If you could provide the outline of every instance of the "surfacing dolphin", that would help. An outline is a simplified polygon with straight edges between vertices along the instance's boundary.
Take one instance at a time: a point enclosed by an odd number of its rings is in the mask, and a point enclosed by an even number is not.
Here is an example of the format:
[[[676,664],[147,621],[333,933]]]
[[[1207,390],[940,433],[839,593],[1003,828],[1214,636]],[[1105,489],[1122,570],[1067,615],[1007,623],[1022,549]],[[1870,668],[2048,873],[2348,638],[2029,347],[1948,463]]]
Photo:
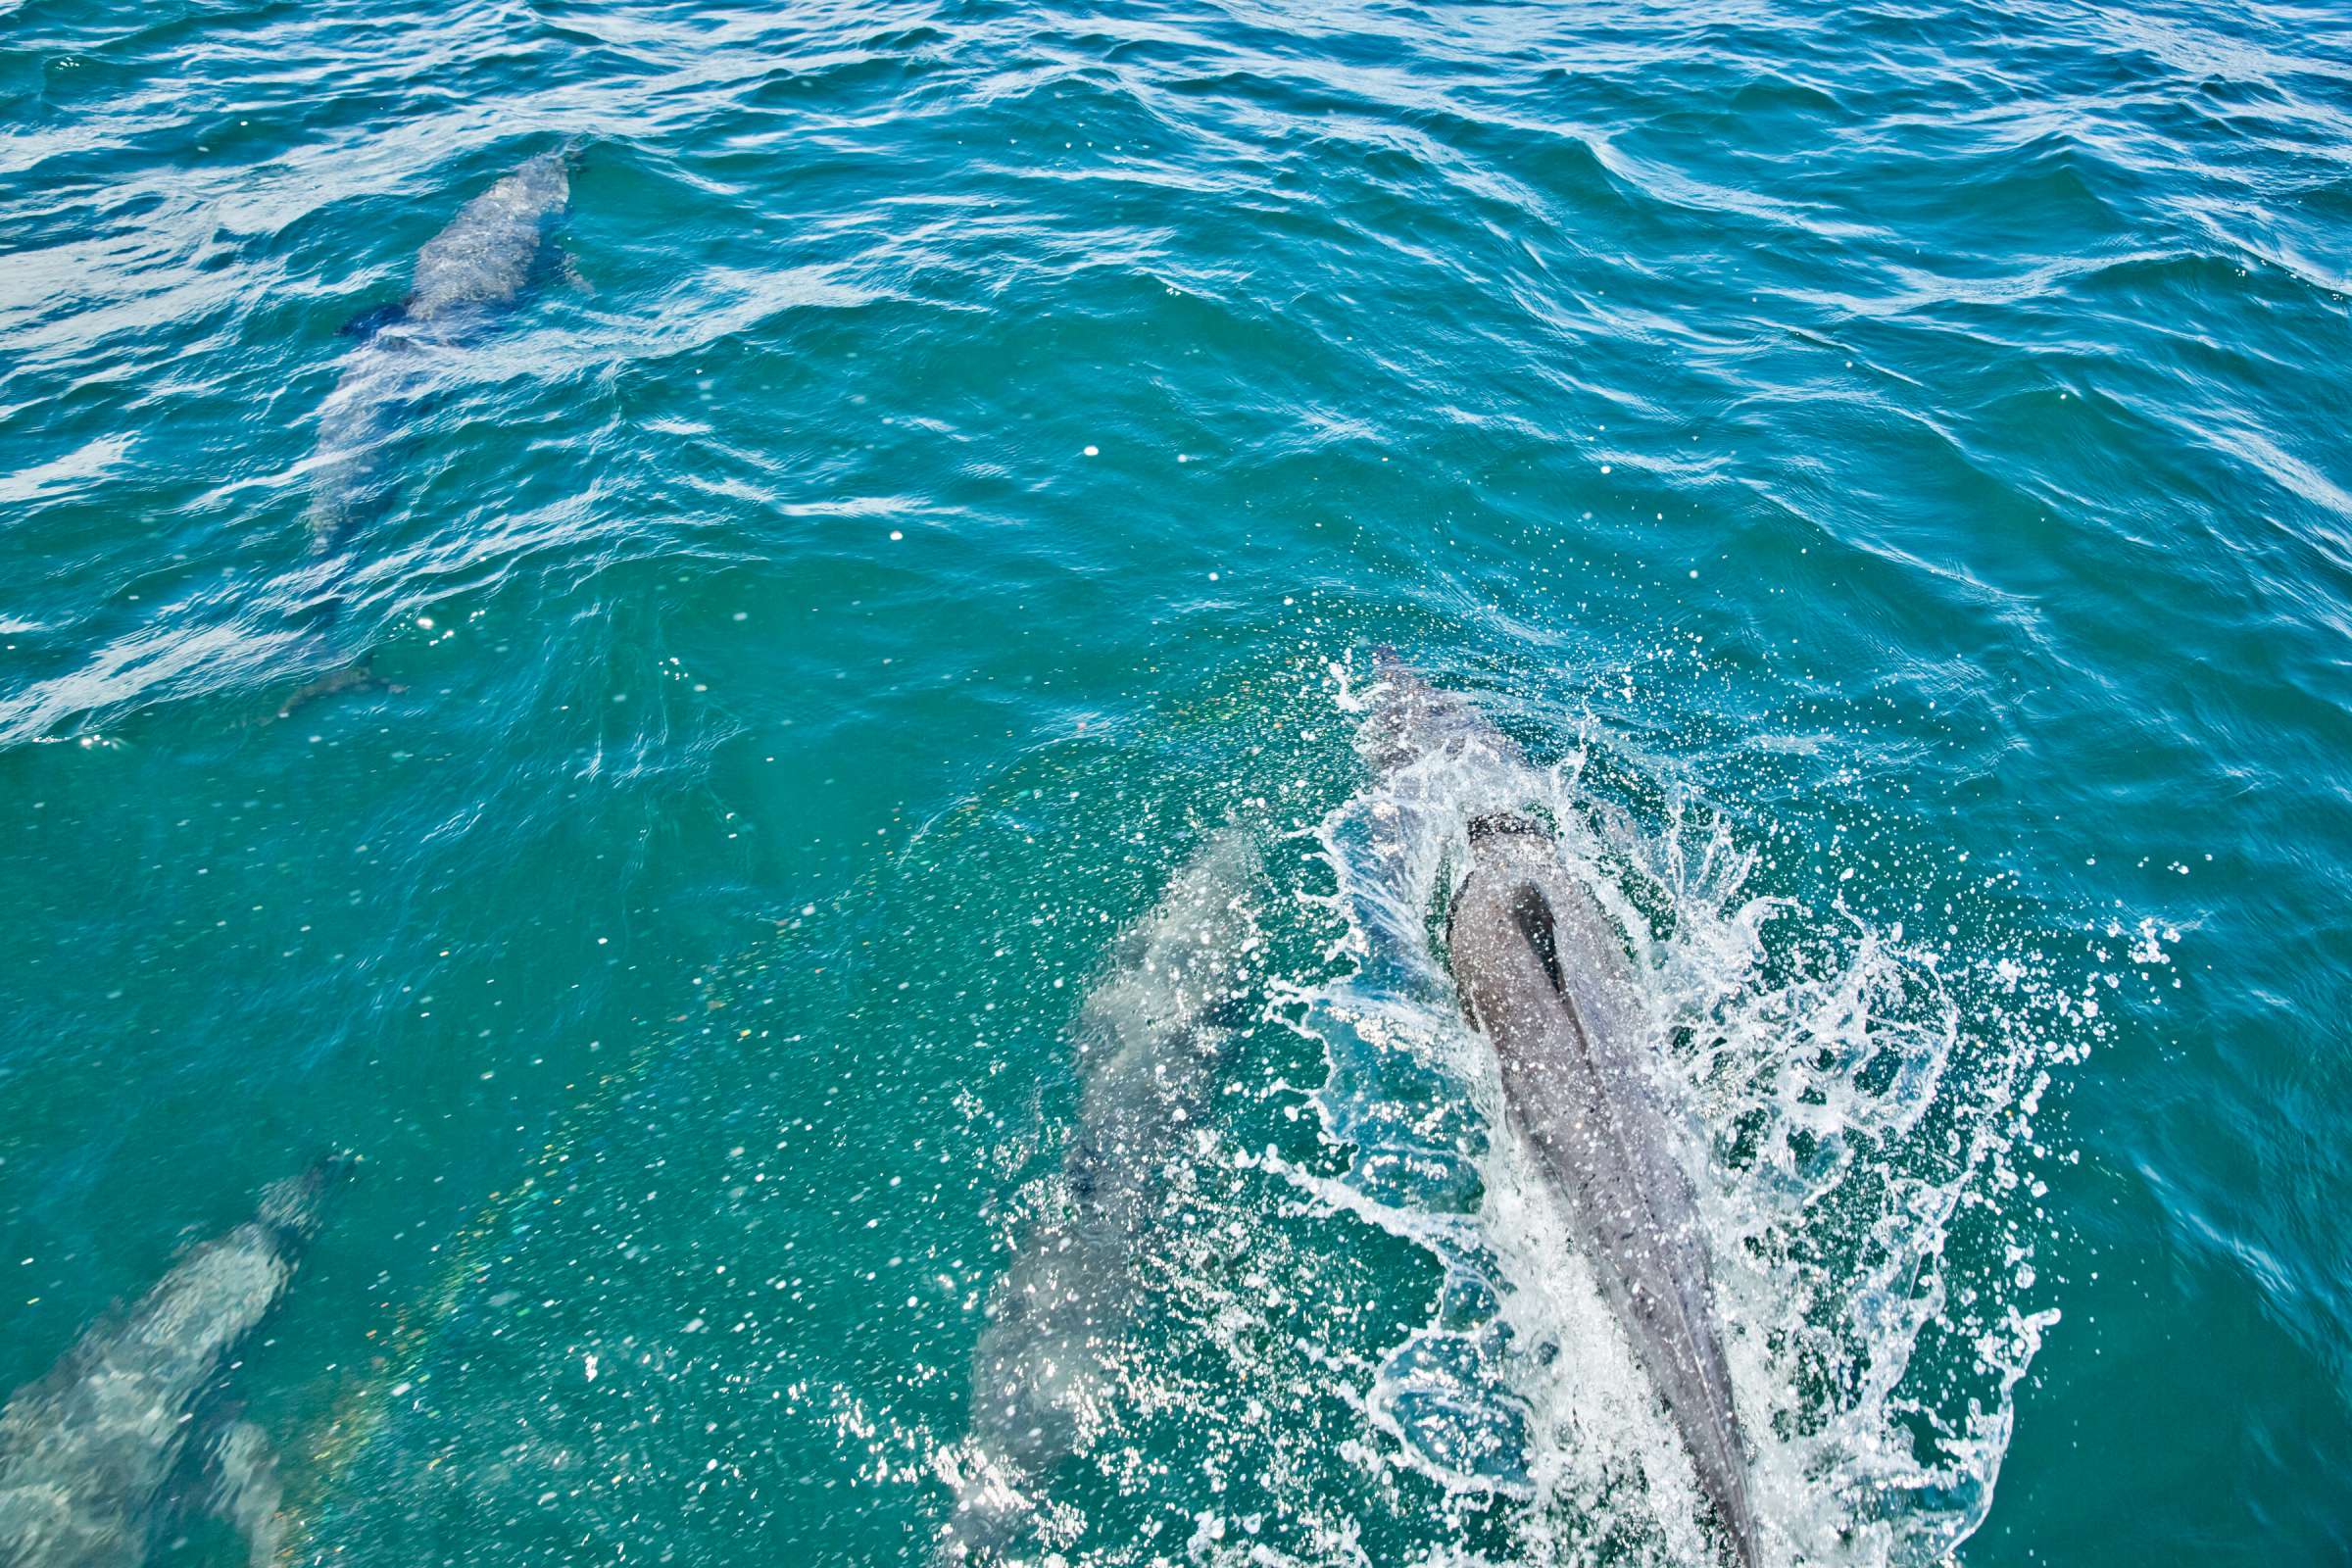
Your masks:
[[[1247,834],[1229,827],[1212,835],[1178,873],[1158,905],[1124,940],[1118,957],[1083,1003],[1077,1029],[1082,1083],[1078,1119],[1064,1161],[1058,1204],[1038,1217],[995,1292],[974,1358],[970,1412],[972,1449],[952,1478],[957,1497],[939,1554],[950,1563],[1004,1552],[1034,1504],[1034,1492],[1054,1464],[1077,1450],[1109,1395],[1109,1359],[1147,1290],[1142,1268],[1162,1223],[1171,1169],[1190,1157],[1195,1133],[1205,1128],[1218,1066],[1242,1009],[1254,994],[1251,966],[1257,943],[1253,896],[1261,867]]]
[[[416,256],[411,291],[404,303],[369,313],[352,324],[364,339],[346,358],[338,383],[320,407],[312,472],[311,525],[315,549],[325,553],[338,545],[380,487],[381,455],[430,375],[436,352],[462,343],[492,318],[516,304],[535,274],[548,234],[566,210],[574,152],[567,149],[531,158],[469,202]]]
[[[1747,1486],[1747,1458],[1716,1322],[1694,1195],[1673,1150],[1647,1062],[1655,1048],[1624,936],[1586,884],[1569,872],[1551,832],[1531,817],[1499,810],[1469,822],[1470,865],[1448,910],[1446,945],[1467,1016],[1495,1049],[1507,1114],[1528,1140],[1571,1232],[1678,1431],[1741,1568],[1757,1568],[1761,1554]],[[1375,762],[1397,766],[1431,751],[1482,745],[1503,759],[1519,755],[1463,698],[1436,690],[1385,656],[1363,748]]]
[[[44,1378],[16,1392],[0,1415],[0,1563],[10,1568],[131,1568],[144,1561],[177,1479],[193,1461],[211,1469],[221,1511],[246,1528],[255,1563],[274,1557],[275,1488],[266,1443],[250,1424],[212,1427],[223,1372],[236,1348],[278,1302],[320,1220],[325,1198],[352,1162],[336,1154],[265,1191],[257,1217],[190,1250],[129,1312],[91,1327]]]

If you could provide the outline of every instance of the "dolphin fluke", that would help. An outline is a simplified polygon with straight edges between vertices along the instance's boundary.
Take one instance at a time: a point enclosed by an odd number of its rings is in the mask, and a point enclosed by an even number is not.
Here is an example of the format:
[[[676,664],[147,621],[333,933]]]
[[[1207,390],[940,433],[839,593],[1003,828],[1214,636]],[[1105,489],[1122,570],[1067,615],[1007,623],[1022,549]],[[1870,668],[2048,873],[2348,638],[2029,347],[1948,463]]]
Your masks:
[[[276,720],[288,719],[298,710],[325,698],[348,692],[384,692],[398,695],[408,690],[404,685],[386,680],[377,675],[370,663],[363,662],[332,670],[289,693],[271,717]]]

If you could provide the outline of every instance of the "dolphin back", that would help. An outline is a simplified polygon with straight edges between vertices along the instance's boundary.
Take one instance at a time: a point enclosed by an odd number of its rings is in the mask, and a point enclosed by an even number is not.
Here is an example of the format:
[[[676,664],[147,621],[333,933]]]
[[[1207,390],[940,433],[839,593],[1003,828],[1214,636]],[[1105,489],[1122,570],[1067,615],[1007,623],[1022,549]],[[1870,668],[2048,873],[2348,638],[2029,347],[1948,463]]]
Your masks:
[[[1747,1462],[1714,1313],[1694,1196],[1671,1150],[1669,1126],[1651,1088],[1637,977],[1616,927],[1587,887],[1568,872],[1549,832],[1529,818],[1503,815],[1471,824],[1471,868],[1450,908],[1447,942],[1456,982],[1474,1025],[1492,1041],[1498,1060],[1507,1112],[1525,1134],[1603,1292],[1693,1460],[1696,1475],[1743,1568],[1756,1568],[1758,1550],[1746,1480]]]
[[[471,309],[512,305],[526,287],[548,228],[563,215],[568,205],[570,154],[556,151],[526,161],[465,206],[451,222],[418,252],[407,313],[410,320],[429,323]]]

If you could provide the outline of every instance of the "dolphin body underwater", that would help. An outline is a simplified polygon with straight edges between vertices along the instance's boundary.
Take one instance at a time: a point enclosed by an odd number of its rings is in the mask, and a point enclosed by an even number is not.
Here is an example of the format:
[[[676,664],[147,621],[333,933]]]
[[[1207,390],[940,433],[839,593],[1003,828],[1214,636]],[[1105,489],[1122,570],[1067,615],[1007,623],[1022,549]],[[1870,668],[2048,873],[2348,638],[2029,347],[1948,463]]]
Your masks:
[[[320,407],[311,472],[310,519],[314,548],[323,554],[339,546],[379,490],[384,450],[429,379],[437,351],[458,346],[497,315],[515,306],[534,276],[549,233],[567,209],[573,151],[566,149],[528,159],[467,204],[417,254],[411,292],[403,303],[366,313],[347,327],[364,339],[346,358],[338,382]]]
[[[1470,864],[1447,909],[1446,944],[1457,990],[1471,1023],[1494,1048],[1507,1114],[1523,1134],[1652,1387],[1668,1409],[1741,1568],[1756,1568],[1762,1558],[1747,1485],[1747,1459],[1714,1314],[1694,1194],[1673,1155],[1669,1130],[1647,1070],[1648,1033],[1635,972],[1618,926],[1564,862],[1552,833],[1531,817],[1500,809],[1469,822]],[[1518,760],[1519,751],[1461,697],[1435,690],[1384,653],[1361,744],[1368,762],[1387,771],[1434,754],[1483,750],[1498,760]]]
[[[184,1465],[209,1468],[218,1510],[244,1529],[256,1564],[274,1557],[277,1489],[266,1442],[248,1422],[217,1425],[221,1378],[236,1348],[278,1302],[320,1221],[326,1198],[353,1161],[335,1154],[265,1190],[256,1218],[195,1248],[126,1313],[90,1328],[45,1377],[15,1392],[0,1417],[0,1564],[10,1568],[133,1568],[145,1560]]]
[[[1083,1084],[1075,1131],[1065,1156],[1059,1204],[1037,1217],[997,1289],[974,1356],[970,1411],[972,1453],[952,1477],[956,1504],[937,1554],[945,1563],[1003,1554],[1033,1505],[1032,1492],[1055,1463],[1076,1452],[1111,1391],[1109,1359],[1149,1287],[1141,1268],[1163,1219],[1171,1168],[1190,1158],[1195,1133],[1205,1128],[1218,1066],[1254,992],[1250,967],[1257,943],[1251,897],[1261,869],[1257,852],[1243,831],[1229,827],[1210,836],[1179,872],[1154,909],[1126,935],[1118,957],[1083,1003],[1077,1029]]]

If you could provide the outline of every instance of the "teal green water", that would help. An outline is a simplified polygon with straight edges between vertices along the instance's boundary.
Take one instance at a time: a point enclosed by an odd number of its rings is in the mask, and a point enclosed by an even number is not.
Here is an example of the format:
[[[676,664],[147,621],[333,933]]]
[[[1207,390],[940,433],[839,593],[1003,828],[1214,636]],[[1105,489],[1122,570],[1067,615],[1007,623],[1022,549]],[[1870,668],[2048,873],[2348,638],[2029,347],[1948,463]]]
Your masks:
[[[1022,1550],[1071,1563],[1664,1563],[1704,1557],[1672,1444],[1515,1163],[1471,1036],[1379,912],[1433,898],[1435,848],[1393,887],[1362,848],[1388,803],[1351,748],[1375,646],[1482,700],[1641,925],[1695,1148],[1774,1562],[2325,1563],[2352,1555],[2352,27],[2334,7],[1649,6],[828,5],[755,13],[657,4],[6,4],[0,14],[0,1382],[13,1389],[323,1147],[366,1162],[229,1396],[285,1455],[289,1562],[926,1562],[967,1462],[972,1355],[992,1287],[1054,1188],[1081,1092],[1073,1021],[1181,864],[1229,818],[1262,848],[1263,986],[1137,1262],[1152,1286],[1083,1448],[1050,1475]],[[503,171],[572,137],[582,150],[549,275],[459,357],[396,441],[384,499],[336,556],[310,553],[308,462],[359,311],[402,296],[416,250]],[[160,1561],[242,1562],[222,1526],[168,1525]],[[304,684],[362,662],[379,678],[273,714]]]

